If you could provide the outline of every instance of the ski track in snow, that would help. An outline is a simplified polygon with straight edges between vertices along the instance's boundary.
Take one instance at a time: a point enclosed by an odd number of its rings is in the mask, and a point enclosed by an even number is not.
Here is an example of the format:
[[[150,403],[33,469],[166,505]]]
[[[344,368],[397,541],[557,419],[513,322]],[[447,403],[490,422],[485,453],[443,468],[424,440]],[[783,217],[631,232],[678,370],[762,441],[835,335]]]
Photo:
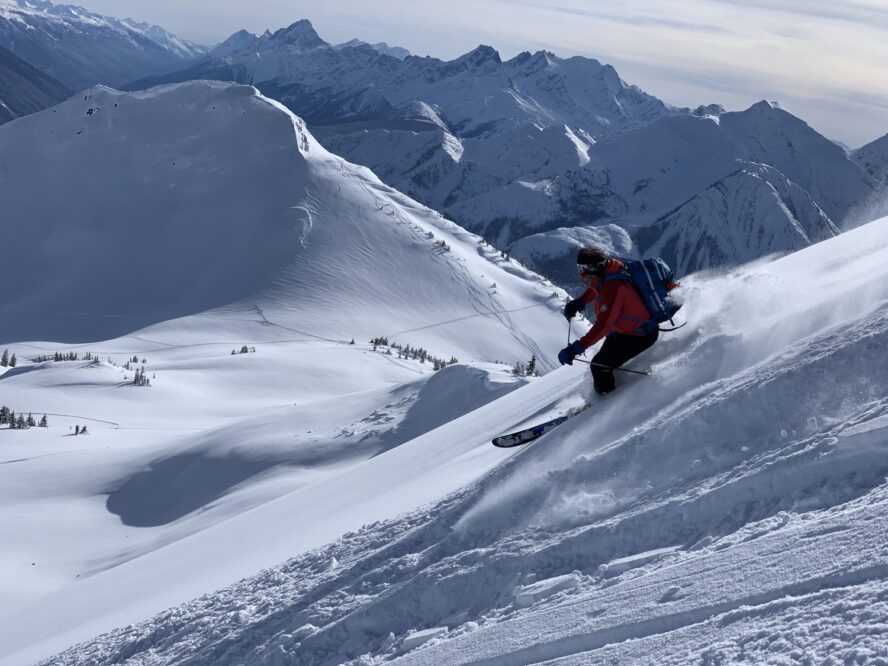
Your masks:
[[[510,314],[489,292],[485,292],[482,297],[475,282],[468,273],[468,269],[461,261],[444,261],[445,267],[449,270],[455,281],[461,283],[469,296],[471,305],[481,317],[494,317],[503,324],[513,337],[539,359],[545,358],[545,353],[530,336],[526,335],[511,319]],[[399,224],[411,230],[418,240],[424,240],[426,231],[422,226],[406,219],[399,208],[394,205],[392,195],[388,193],[388,200],[380,200],[374,191],[378,189],[361,178],[360,183],[365,192],[384,210],[389,207],[388,214]],[[390,333],[388,337],[393,338],[398,335],[414,332],[469,319],[470,317],[461,318],[434,323],[423,327]],[[443,258],[433,253],[432,258],[439,261]],[[527,306],[510,312],[525,310],[535,306]],[[360,178],[355,172],[350,172],[353,177]]]

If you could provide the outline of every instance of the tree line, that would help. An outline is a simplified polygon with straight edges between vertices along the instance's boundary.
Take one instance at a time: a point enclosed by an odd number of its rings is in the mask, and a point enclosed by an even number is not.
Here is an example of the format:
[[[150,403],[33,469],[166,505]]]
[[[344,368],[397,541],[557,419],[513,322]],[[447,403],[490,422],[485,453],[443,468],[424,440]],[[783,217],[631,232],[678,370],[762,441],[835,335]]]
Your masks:
[[[23,430],[33,427],[48,427],[48,423],[47,416],[44,414],[40,421],[36,421],[30,412],[26,417],[22,414],[17,414],[5,405],[0,408],[0,425],[6,425],[11,429]]]
[[[417,360],[421,363],[431,362],[435,371],[442,369],[450,365],[458,363],[458,360],[453,355],[449,361],[432,355],[426,349],[419,347],[411,347],[409,344],[405,345],[401,345],[395,342],[390,342],[387,337],[372,338],[370,342],[373,346],[373,351],[378,351],[380,347],[386,348],[382,353],[389,355],[393,355],[393,350],[397,351],[398,359],[406,359]]]

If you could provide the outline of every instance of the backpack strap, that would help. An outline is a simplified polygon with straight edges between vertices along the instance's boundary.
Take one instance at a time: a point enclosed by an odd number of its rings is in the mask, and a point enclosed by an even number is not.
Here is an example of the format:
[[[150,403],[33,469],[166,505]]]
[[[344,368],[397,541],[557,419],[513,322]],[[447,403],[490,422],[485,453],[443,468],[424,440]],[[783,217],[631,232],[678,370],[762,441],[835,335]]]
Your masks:
[[[640,264],[646,276],[650,291],[651,298],[655,299],[656,304],[662,313],[667,310],[666,306],[658,294],[647,266],[643,260]],[[672,318],[668,319],[674,327],[674,322]]]
[[[652,317],[648,319],[643,319],[634,317],[621,313],[620,317],[629,321],[633,321],[639,323],[639,327],[632,332],[641,335],[648,335],[658,328],[658,324]],[[602,286],[607,283],[616,280],[621,280],[629,284],[637,294],[638,290],[634,280],[627,270],[624,268],[619,271],[605,276],[601,279]],[[600,290],[597,297],[600,301]]]

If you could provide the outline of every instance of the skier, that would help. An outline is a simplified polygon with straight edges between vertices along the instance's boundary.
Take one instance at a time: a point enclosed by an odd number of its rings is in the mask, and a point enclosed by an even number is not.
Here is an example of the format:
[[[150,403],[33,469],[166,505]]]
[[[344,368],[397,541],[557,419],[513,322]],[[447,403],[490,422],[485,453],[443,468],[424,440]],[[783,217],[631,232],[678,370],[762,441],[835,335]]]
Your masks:
[[[595,391],[600,395],[606,395],[614,390],[616,384],[613,369],[621,366],[653,345],[658,340],[659,330],[643,300],[631,282],[618,277],[624,269],[624,264],[596,247],[584,247],[579,250],[577,257],[578,274],[581,281],[587,288],[581,296],[569,302],[564,309],[564,315],[569,321],[589,304],[593,305],[595,313],[595,324],[586,334],[559,352],[558,357],[561,364],[572,365],[575,358],[604,338],[605,342],[592,360],[591,367]]]

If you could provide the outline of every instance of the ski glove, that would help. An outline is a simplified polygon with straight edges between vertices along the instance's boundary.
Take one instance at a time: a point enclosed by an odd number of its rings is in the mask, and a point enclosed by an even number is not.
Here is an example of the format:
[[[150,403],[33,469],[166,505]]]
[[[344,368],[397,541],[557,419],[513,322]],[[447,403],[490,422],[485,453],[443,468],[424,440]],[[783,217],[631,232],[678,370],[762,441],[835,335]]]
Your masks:
[[[559,352],[558,359],[561,365],[571,365],[576,357],[584,353],[585,349],[578,339]]]
[[[578,298],[571,301],[564,307],[563,314],[567,320],[571,320],[578,313],[584,310],[586,305],[585,301],[581,298]]]

